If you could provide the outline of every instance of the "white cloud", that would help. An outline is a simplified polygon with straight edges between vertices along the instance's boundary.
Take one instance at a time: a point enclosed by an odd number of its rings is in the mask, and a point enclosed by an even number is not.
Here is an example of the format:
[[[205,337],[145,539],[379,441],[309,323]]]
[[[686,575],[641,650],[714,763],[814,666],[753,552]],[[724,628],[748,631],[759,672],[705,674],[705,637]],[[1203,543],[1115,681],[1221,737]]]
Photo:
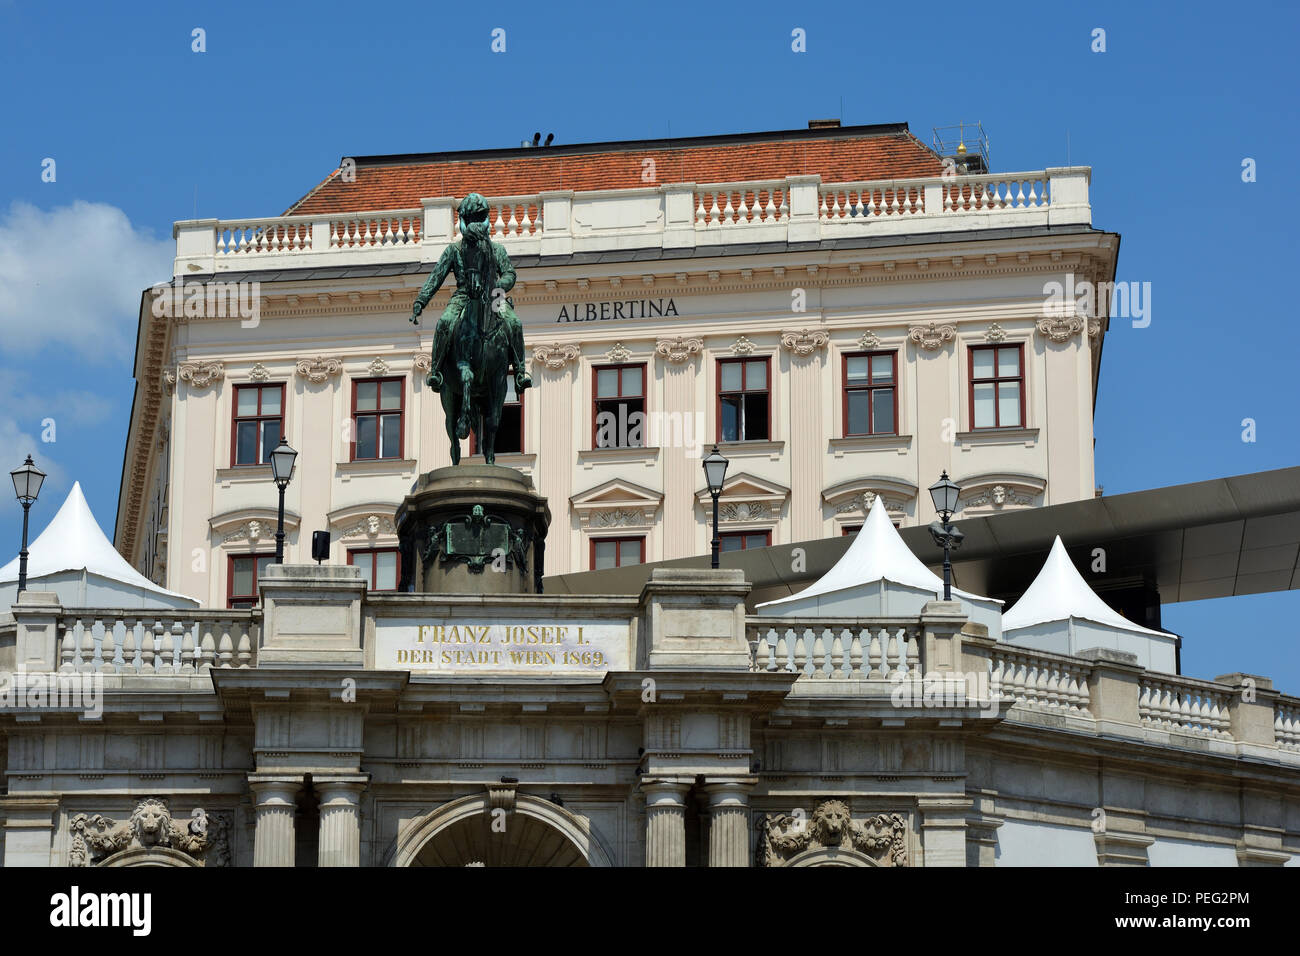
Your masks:
[[[111,205],[80,201],[46,211],[24,202],[14,202],[0,221],[0,336],[5,354],[34,353],[47,348],[70,348],[80,357],[100,364],[132,360],[142,290],[170,278],[174,245],[170,239],[161,239],[134,227],[123,211]]]

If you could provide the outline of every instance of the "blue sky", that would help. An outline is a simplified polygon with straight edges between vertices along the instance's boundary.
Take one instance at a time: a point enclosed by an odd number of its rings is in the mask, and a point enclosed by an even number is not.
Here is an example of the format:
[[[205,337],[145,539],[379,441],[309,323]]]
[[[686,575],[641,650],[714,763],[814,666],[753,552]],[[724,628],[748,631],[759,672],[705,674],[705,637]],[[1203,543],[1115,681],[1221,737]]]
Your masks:
[[[926,142],[932,126],[978,120],[989,130],[994,170],[1091,165],[1094,225],[1122,234],[1118,279],[1152,283],[1151,326],[1139,330],[1116,321],[1106,343],[1096,415],[1097,480],[1110,494],[1294,465],[1299,444],[1293,306],[1284,281],[1294,273],[1297,137],[1293,46],[1300,17],[1293,5],[988,3],[960,8],[875,7],[859,4],[556,4],[148,3],[79,6],[0,0],[0,77],[4,90],[0,204],[0,445],[16,467],[30,450],[52,476],[32,515],[38,531],[78,478],[104,528],[111,534],[132,391],[130,368],[140,291],[169,274],[174,219],[276,215],[323,178],[342,156],[515,145],[538,129],[562,143],[803,127],[809,118],[841,116],[845,124],[905,121]],[[1165,606],[1165,624],[1184,635],[1183,669],[1199,677],[1240,670],[1271,676],[1283,689],[1300,693],[1300,594],[1287,593]],[[20,510],[0,507],[0,542],[19,540]],[[491,30],[506,29],[506,53],[491,53]],[[793,29],[807,31],[807,53],[791,52]],[[195,27],[206,30],[206,53],[190,50]],[[1257,182],[1241,181],[1246,157],[1256,161]],[[45,158],[55,159],[56,182],[40,179]],[[1091,51],[1095,28],[1105,29],[1106,52]],[[1256,441],[1241,440],[1245,417],[1256,421]],[[55,442],[40,441],[46,418],[55,420]],[[468,89],[481,97],[468,109],[455,96]]]

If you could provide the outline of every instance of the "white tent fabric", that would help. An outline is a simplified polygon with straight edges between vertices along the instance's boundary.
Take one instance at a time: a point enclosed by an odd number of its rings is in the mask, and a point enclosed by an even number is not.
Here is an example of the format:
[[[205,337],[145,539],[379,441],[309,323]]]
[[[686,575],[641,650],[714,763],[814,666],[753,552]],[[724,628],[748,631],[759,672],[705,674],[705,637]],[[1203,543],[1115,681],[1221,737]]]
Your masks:
[[[876,582],[885,581],[942,596],[943,581],[926,567],[908,548],[889,518],[882,499],[877,497],[862,527],[841,559],[817,581],[797,594],[757,605],[756,609],[771,608]],[[992,599],[970,594],[953,587],[954,598],[964,598],[971,601],[992,602]]]
[[[1002,626],[1004,633],[1041,624],[1065,621],[1072,619],[1087,621],[1130,633],[1172,638],[1172,635],[1146,628],[1129,621],[1113,610],[1091,589],[1075,567],[1058,534],[1042,569],[1017,603],[1003,615]]]
[[[65,501],[43,532],[29,546],[27,585],[29,590],[55,591],[64,607],[107,606],[136,607],[197,607],[199,602],[186,596],[164,589],[137,572],[114,548],[95,520],[78,482],[74,484]],[[0,600],[6,608],[13,601],[18,579],[20,558],[16,557],[0,570]],[[105,604],[110,599],[118,603]]]

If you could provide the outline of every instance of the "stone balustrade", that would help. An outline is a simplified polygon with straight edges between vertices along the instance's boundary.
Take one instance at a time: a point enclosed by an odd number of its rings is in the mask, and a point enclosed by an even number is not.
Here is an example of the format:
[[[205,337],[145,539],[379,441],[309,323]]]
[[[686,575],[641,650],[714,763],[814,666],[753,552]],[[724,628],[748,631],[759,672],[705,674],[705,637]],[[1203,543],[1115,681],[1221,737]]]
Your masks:
[[[1147,674],[1140,681],[1139,716],[1143,724],[1195,735],[1221,739],[1231,739],[1229,708],[1230,689],[1217,686],[1211,682],[1194,680],[1190,678]]]
[[[1274,741],[1277,746],[1289,750],[1300,751],[1300,698],[1292,697],[1279,697],[1274,706]]]
[[[998,644],[993,647],[990,660],[990,679],[992,688],[1000,697],[1012,699],[1017,705],[1033,710],[1091,716],[1088,680],[1091,668],[1087,662],[1051,653]]]
[[[493,239],[507,244],[512,256],[555,255],[623,249],[687,249],[728,243],[805,242],[881,235],[948,232],[1003,227],[1091,224],[1088,167],[1064,167],[1032,172],[823,184],[819,176],[792,176],[779,180],[703,184],[685,183],[588,192],[556,191],[488,199]],[[176,274],[283,268],[286,258],[301,267],[436,260],[445,245],[458,237],[455,197],[425,198],[420,208],[327,215],[298,215],[258,219],[181,221],[174,225]]]
[[[58,637],[58,669],[60,673],[151,674],[195,674],[215,668],[249,668],[255,666],[261,611],[169,611],[97,610],[61,612],[56,618]]]
[[[817,681],[889,681],[922,669],[920,642],[923,633],[917,618],[848,619],[814,618],[803,620],[757,617],[748,617],[746,622],[747,640],[751,648],[752,669],[756,671],[777,671],[800,674],[802,680]]]

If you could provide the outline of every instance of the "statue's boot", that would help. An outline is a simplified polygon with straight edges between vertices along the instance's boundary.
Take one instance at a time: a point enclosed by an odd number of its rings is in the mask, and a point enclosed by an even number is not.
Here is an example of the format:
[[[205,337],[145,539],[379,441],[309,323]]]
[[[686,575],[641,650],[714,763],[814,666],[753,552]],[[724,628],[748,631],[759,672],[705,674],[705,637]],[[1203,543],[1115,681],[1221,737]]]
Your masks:
[[[526,389],[532,386],[532,377],[525,371],[524,347],[521,323],[517,320],[511,324],[509,339],[511,363],[515,370],[515,382],[516,394],[520,394]]]
[[[472,403],[471,393],[474,377],[472,369],[465,365],[460,365],[461,379],[461,410],[457,426],[457,436],[461,439],[468,438],[470,430],[470,411]]]

